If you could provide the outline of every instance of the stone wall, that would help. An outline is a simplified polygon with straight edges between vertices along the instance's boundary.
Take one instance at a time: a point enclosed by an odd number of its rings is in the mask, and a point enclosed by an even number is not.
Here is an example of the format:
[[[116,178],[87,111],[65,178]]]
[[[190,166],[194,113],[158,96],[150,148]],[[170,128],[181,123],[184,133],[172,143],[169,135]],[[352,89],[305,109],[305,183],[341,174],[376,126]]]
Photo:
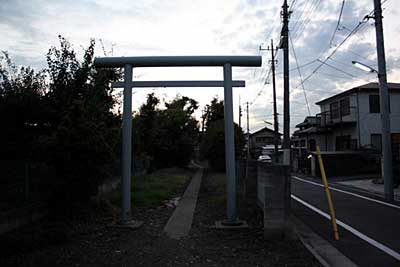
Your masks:
[[[285,165],[260,162],[253,160],[248,162],[248,174],[246,180],[246,160],[238,160],[236,164],[237,170],[237,183],[246,184],[245,188],[245,199],[248,205],[257,205],[262,209],[264,216],[263,215],[264,232],[267,239],[271,238],[282,237],[288,232],[289,226],[288,220],[290,209],[290,195],[291,191],[290,186],[290,176],[289,167]]]
[[[258,162],[257,189],[257,197],[258,205],[262,208],[264,216],[264,233],[267,238],[274,237],[283,237],[289,228],[288,220],[290,209],[290,195],[291,191],[290,184],[290,175],[288,166],[268,163]]]

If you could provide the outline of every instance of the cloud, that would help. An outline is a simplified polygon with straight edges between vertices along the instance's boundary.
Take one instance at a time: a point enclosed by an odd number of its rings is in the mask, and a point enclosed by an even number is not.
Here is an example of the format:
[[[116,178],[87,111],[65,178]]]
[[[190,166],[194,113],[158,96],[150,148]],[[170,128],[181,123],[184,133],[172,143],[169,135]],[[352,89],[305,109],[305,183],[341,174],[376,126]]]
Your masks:
[[[101,39],[108,51],[112,46],[114,56],[162,55],[259,54],[263,55],[263,68],[256,70],[252,68],[235,68],[233,73],[234,79],[246,79],[247,87],[234,89],[234,106],[238,106],[239,94],[242,102],[252,101],[250,119],[251,130],[265,126],[264,119],[272,120],[272,84],[264,84],[269,69],[270,51],[258,51],[259,46],[268,47],[271,37],[278,45],[281,26],[280,12],[283,1],[255,0],[183,0],[167,1],[145,0],[122,0],[118,1],[100,0],[79,0],[75,1],[61,0],[46,1],[42,0],[3,0],[0,6],[0,50],[7,50],[17,64],[41,68],[46,66],[45,55],[50,46],[58,45],[57,35],[60,34],[68,38],[80,56],[82,52],[81,46],[86,47],[90,38]],[[357,83],[374,81],[375,77],[351,67],[351,60],[358,60],[376,68],[375,31],[371,21],[365,24],[360,31],[348,40],[327,63],[342,71],[326,66],[313,73],[318,64],[317,59],[324,60],[358,23],[368,13],[374,8],[371,0],[349,0],[345,2],[339,30],[335,34],[332,47],[328,47],[332,36],[336,27],[342,1],[331,0],[321,1],[298,0],[293,4],[290,22],[290,29],[299,65],[314,62],[300,69],[303,78],[313,75],[304,84],[305,90],[312,114],[319,112],[315,102],[336,93],[350,88]],[[384,21],[386,53],[389,81],[400,81],[400,49],[397,45],[400,41],[400,27],[396,1],[388,1],[385,5]],[[168,69],[164,68],[150,69],[139,68],[134,71],[144,79],[222,79],[222,70],[217,68]],[[291,127],[302,121],[308,114],[301,82],[291,49],[290,69],[291,89]],[[157,89],[156,92],[171,98],[180,92],[200,101],[201,107],[209,102],[214,95],[223,96],[223,90],[219,88],[193,89]],[[278,51],[277,84],[278,112],[282,114],[283,81],[282,72],[282,51]],[[138,107],[145,99],[146,93],[152,91],[140,89],[134,96],[134,106]],[[99,45],[96,51],[97,55],[103,55]],[[315,2],[321,2],[317,8],[312,8]],[[233,111],[237,120],[237,107]],[[282,115],[280,115],[280,125],[282,125]],[[347,72],[355,77],[342,72]]]

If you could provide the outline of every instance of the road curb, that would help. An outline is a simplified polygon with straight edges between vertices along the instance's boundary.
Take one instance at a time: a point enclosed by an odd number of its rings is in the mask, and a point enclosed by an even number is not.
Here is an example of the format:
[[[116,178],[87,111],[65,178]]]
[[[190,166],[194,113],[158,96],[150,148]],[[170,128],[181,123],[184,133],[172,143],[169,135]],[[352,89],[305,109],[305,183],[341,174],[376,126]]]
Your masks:
[[[315,233],[312,229],[307,226],[300,220],[294,216],[291,216],[290,220],[300,240],[303,244],[310,252],[320,263],[323,267],[333,267],[337,266],[344,267],[353,267],[358,266],[344,255],[327,241]]]

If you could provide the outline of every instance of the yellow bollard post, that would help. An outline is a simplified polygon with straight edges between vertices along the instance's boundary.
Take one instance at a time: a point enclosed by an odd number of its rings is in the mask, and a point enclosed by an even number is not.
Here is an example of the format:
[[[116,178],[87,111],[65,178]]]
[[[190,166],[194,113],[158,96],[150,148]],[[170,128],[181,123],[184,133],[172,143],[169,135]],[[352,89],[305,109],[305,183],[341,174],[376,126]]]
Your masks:
[[[339,236],[338,229],[336,222],[335,212],[334,208],[329,189],[325,171],[323,163],[319,146],[317,145],[316,147],[317,151],[317,155],[319,163],[322,178],[324,189],[326,196],[329,208],[332,226],[333,227],[334,237],[335,240],[339,240]]]

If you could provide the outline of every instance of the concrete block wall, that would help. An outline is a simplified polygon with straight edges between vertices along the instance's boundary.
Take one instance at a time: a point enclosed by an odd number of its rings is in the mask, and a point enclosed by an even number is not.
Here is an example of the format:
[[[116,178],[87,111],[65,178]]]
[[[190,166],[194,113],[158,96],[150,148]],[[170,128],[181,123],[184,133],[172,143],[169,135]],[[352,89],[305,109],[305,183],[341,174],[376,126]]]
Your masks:
[[[290,195],[291,191],[290,186],[290,178],[289,167],[285,165],[273,164],[270,163],[258,162],[257,175],[257,202],[263,211],[264,231],[265,238],[270,238],[283,237],[289,229],[289,225],[288,221],[290,209]]]

